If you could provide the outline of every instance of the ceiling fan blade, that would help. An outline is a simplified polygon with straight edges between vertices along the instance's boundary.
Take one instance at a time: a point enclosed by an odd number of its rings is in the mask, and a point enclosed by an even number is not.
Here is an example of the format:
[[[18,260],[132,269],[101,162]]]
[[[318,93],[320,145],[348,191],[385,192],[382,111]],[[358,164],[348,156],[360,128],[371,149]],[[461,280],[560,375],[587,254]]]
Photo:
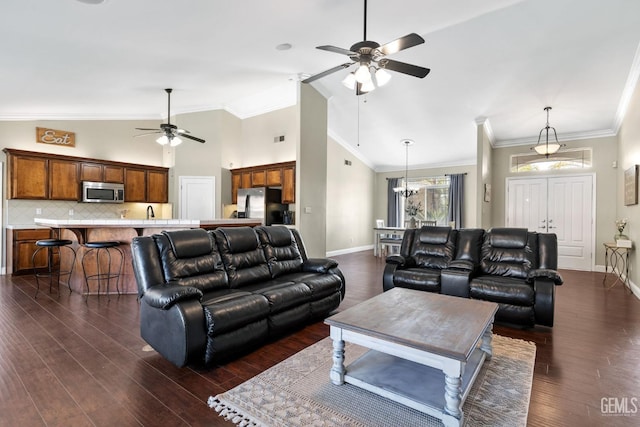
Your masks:
[[[324,45],[322,46],[317,46],[316,48],[318,49],[332,52],[342,54],[349,56],[358,55],[358,53],[342,48],[329,45]]]
[[[136,130],[147,131],[160,131],[159,129],[155,128],[135,128]]]
[[[157,130],[154,132],[148,132],[136,135],[133,136],[135,137],[139,137],[146,136],[154,134],[159,134],[164,132]],[[138,129],[141,130],[145,130],[143,129]],[[151,130],[153,129],[149,129],[147,130]]]
[[[182,132],[178,132],[176,133],[182,137],[196,141],[201,143],[205,143],[206,141],[203,139],[193,136],[187,134]]]
[[[345,63],[324,71],[324,72],[319,73],[308,78],[302,81],[302,83],[310,83],[316,80],[326,76],[342,69],[344,69],[352,65],[354,63]]]
[[[390,42],[378,48],[379,51],[384,55],[389,55],[411,47],[424,43],[425,41],[421,36],[415,33],[411,33],[407,35]]]
[[[380,65],[385,69],[394,71],[420,78],[423,78],[430,73],[430,69],[406,63],[392,60],[385,59],[384,61],[380,61]]]

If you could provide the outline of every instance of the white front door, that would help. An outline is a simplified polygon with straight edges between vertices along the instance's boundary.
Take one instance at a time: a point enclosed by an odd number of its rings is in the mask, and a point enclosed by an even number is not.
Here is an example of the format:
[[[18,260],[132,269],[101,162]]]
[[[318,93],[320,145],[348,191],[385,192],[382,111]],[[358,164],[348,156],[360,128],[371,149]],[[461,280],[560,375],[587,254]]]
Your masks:
[[[179,176],[180,194],[180,219],[201,220],[212,219],[216,218],[215,211],[215,176]]]
[[[506,222],[508,227],[520,227],[527,228],[531,231],[555,233],[558,238],[558,268],[564,268],[591,271],[593,267],[593,221],[594,217],[593,188],[593,175],[580,175],[578,176],[563,176],[543,178],[508,178],[506,204],[507,213]]]

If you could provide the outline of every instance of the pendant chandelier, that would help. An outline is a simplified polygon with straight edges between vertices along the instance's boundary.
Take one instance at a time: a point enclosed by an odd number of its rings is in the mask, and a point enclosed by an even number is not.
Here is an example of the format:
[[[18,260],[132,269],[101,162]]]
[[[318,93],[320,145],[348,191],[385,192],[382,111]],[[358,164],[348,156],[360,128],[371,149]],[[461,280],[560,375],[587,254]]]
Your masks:
[[[409,146],[415,144],[413,140],[406,139],[401,141],[405,146],[406,155],[405,156],[405,168],[404,187],[395,187],[393,191],[400,193],[402,197],[408,198],[418,193],[418,189],[410,189],[408,182],[408,156]]]
[[[547,117],[546,126],[542,128],[539,134],[538,142],[536,146],[531,148],[536,151],[539,155],[543,155],[548,158],[552,154],[556,153],[562,147],[566,145],[558,142],[557,134],[555,128],[549,125],[549,112],[553,107],[548,106],[543,109],[547,112]],[[553,133],[555,141],[549,141],[549,129],[553,130]],[[544,131],[546,134],[546,141],[541,143],[541,138]]]

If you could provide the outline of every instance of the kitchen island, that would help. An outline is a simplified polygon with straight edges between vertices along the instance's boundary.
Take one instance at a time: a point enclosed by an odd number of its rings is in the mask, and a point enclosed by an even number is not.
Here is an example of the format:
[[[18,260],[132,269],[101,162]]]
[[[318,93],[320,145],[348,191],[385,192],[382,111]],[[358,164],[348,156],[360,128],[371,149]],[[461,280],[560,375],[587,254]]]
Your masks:
[[[57,238],[72,240],[73,248],[77,254],[70,283],[73,291],[84,294],[97,294],[97,282],[89,283],[89,290],[85,282],[81,261],[88,250],[82,245],[86,242],[99,241],[118,241],[125,257],[122,275],[119,284],[120,293],[137,294],[137,287],[132,267],[130,245],[134,237],[159,233],[166,230],[190,229],[195,228],[214,229],[220,227],[254,226],[261,225],[260,220],[250,219],[223,219],[201,220],[156,219],[148,220],[121,219],[68,220],[37,218],[33,220],[37,226],[51,228]],[[69,269],[73,260],[67,253],[63,253],[59,262],[62,269]],[[95,274],[97,269],[95,258],[85,261],[88,275]],[[118,293],[113,280],[109,288],[111,294]],[[113,266],[118,267],[118,258],[116,255]],[[106,286],[102,285],[101,292],[105,291]],[[90,256],[95,257],[95,250]]]

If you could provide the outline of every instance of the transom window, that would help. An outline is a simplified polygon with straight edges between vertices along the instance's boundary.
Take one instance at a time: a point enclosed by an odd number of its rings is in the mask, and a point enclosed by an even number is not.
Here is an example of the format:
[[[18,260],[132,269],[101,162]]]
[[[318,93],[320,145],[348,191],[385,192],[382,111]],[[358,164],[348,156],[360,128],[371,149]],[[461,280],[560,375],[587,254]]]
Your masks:
[[[583,169],[592,167],[592,148],[581,148],[579,149],[565,149],[547,157],[543,155],[529,153],[512,155],[510,161],[510,168],[511,172],[519,172],[542,171],[568,169]]]

